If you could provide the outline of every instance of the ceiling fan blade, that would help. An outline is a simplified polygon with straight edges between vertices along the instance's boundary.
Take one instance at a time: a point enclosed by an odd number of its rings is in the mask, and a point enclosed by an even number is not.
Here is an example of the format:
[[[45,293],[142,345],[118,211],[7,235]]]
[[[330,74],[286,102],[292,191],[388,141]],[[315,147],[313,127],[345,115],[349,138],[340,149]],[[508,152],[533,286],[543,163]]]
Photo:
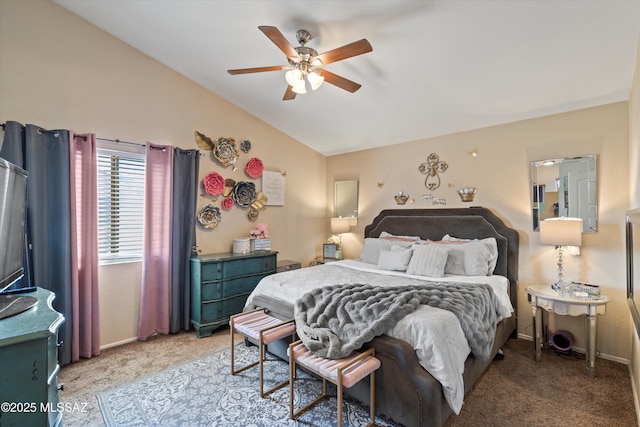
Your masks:
[[[276,27],[270,26],[259,26],[258,28],[288,57],[298,57],[299,55],[293,47],[287,40],[284,36]]]
[[[296,95],[296,94],[293,90],[292,86],[288,86],[283,97],[283,100],[291,100],[295,99]]]
[[[272,71],[279,71],[288,68],[287,66],[269,66],[267,67],[248,68],[240,69],[236,69],[228,70],[228,73],[233,75],[242,74],[254,73]]]
[[[372,47],[366,39],[361,39],[361,40],[354,42],[321,54],[317,56],[322,62],[323,65],[325,65],[345,59],[367,53],[372,51]]]
[[[356,92],[361,86],[361,85],[357,83],[335,74],[323,69],[316,70],[322,73],[320,74],[324,77],[325,81],[340,88],[352,93]]]

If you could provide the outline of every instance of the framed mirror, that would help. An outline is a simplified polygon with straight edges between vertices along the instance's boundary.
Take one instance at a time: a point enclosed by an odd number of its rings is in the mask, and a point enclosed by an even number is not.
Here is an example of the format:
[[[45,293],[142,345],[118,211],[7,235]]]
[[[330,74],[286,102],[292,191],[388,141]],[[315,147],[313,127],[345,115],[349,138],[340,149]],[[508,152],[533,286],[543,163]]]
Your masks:
[[[334,181],[334,217],[358,217],[358,180],[345,180],[343,181]]]
[[[597,229],[597,204],[596,155],[590,155],[579,157],[549,159],[531,162],[531,191],[533,230],[538,232],[540,221],[553,217],[562,217],[583,218],[583,233],[595,233]]]

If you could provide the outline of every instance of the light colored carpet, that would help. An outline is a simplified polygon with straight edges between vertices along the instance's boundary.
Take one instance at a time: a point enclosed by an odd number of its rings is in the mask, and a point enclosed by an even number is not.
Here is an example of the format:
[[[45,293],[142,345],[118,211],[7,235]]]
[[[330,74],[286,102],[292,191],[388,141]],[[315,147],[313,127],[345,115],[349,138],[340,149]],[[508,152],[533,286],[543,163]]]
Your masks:
[[[335,388],[330,384],[328,391],[330,398],[326,399],[294,421],[289,418],[289,388],[283,388],[263,399],[258,394],[258,369],[254,368],[234,376],[230,374],[230,353],[228,348],[143,379],[99,394],[97,398],[107,427],[139,426],[143,427],[156,426],[168,427],[195,426],[236,427],[241,426],[261,427],[286,426],[333,427],[337,426]],[[322,382],[301,371],[296,382],[294,401],[297,408],[309,403],[321,394]],[[367,423],[369,416],[368,408],[349,398],[344,398],[343,423],[344,427],[361,426]],[[265,383],[268,388],[288,377],[289,365],[278,358],[265,366]],[[236,347],[236,360],[239,367],[258,359],[258,347],[241,344]],[[375,425],[394,427],[379,418]]]
[[[495,361],[475,387],[466,397],[461,414],[451,418],[446,427],[487,426],[554,426],[567,425],[632,427],[637,425],[628,366],[598,358],[596,362],[596,378],[589,378],[585,373],[584,355],[559,356],[551,351],[543,351],[543,362],[534,362],[531,356],[532,342],[523,340],[510,340],[504,348],[506,357],[501,361]],[[85,412],[70,412],[62,414],[65,427],[104,426],[95,395],[228,347],[229,343],[228,328],[222,328],[210,337],[198,339],[193,332],[184,332],[176,335],[151,337],[147,342],[136,342],[103,351],[99,357],[72,364],[62,369],[58,379],[66,385],[61,394],[61,401],[72,403],[88,403]]]

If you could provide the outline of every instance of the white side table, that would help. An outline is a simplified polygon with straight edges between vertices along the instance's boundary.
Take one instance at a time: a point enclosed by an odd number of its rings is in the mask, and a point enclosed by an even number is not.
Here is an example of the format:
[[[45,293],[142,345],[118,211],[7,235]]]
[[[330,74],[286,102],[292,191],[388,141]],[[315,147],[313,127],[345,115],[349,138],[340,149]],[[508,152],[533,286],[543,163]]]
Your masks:
[[[586,353],[586,368],[590,377],[595,377],[596,340],[597,334],[597,316],[606,314],[606,305],[609,299],[601,294],[600,299],[586,299],[576,298],[570,295],[562,296],[548,285],[532,286],[527,288],[532,308],[534,335],[534,360],[541,361],[542,334],[543,328],[542,309],[561,315],[578,316],[585,315]]]

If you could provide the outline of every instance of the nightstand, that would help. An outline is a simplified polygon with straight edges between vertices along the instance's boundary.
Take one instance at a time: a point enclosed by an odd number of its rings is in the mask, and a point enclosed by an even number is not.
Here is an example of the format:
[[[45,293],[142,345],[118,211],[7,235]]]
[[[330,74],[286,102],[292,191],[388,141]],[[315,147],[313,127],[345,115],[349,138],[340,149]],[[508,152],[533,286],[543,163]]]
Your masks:
[[[562,296],[548,285],[532,286],[527,288],[528,296],[532,307],[534,344],[534,360],[541,361],[541,349],[544,344],[542,337],[544,327],[543,322],[542,309],[561,315],[578,316],[585,315],[586,352],[586,368],[590,377],[595,377],[595,365],[597,329],[597,316],[606,314],[606,305],[609,301],[608,297],[600,295],[599,299],[588,299],[576,298],[571,295]]]

